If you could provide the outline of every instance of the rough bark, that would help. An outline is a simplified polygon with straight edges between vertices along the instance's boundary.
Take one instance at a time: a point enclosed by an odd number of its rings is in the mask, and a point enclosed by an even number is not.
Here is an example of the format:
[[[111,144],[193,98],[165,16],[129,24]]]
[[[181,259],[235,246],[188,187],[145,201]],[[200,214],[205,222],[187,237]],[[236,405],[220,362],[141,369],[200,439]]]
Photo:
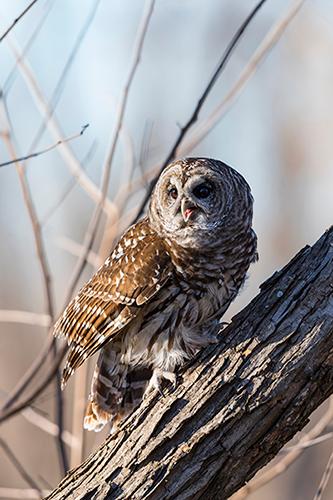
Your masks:
[[[226,499],[274,457],[284,444],[308,422],[309,415],[333,392],[333,227],[314,246],[303,249],[283,268],[262,285],[259,295],[221,332],[219,344],[209,346],[181,373],[182,381],[174,392],[168,390],[166,396],[152,395],[122,426],[117,435],[108,437],[104,444],[80,466],[68,474],[48,499],[155,499]]]

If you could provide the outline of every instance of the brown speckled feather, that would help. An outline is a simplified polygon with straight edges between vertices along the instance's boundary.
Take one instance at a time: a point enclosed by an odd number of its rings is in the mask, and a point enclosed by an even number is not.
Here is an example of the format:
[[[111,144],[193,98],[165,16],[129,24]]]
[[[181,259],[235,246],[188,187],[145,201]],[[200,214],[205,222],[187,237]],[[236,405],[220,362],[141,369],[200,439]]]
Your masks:
[[[63,385],[78,366],[88,357],[92,355],[136,317],[142,305],[153,297],[166,282],[171,273],[171,261],[163,242],[147,224],[147,218],[131,228],[124,235],[111,255],[93,277],[80,291],[67,307],[55,326],[54,333],[57,336],[65,335],[70,348],[63,374]]]

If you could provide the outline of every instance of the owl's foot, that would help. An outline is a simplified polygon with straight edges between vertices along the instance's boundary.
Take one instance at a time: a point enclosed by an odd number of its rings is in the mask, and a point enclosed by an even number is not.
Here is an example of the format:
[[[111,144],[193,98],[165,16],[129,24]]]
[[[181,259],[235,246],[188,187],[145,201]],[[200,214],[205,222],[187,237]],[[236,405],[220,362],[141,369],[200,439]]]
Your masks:
[[[173,389],[175,389],[177,385],[177,378],[175,373],[174,372],[159,370],[160,369],[155,369],[146,389],[143,397],[147,397],[150,393],[151,391],[156,390],[158,391],[160,395],[165,396],[161,387],[162,380],[165,379],[171,382]]]

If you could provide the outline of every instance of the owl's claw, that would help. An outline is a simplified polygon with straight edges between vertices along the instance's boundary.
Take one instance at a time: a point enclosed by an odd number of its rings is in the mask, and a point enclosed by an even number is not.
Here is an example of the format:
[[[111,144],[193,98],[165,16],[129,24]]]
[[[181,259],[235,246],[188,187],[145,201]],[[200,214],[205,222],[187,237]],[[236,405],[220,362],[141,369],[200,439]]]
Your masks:
[[[174,391],[177,387],[177,377],[175,373],[173,372],[167,371],[161,373],[161,377],[167,380],[171,383],[172,391]]]
[[[173,391],[176,388],[177,384],[177,378],[175,373],[174,372],[166,371],[155,369],[147,387],[144,396],[147,396],[151,391],[155,389],[162,397],[166,397],[161,386],[162,379],[165,379],[171,382]]]
[[[165,397],[165,393],[164,393],[162,388],[160,386],[156,388],[160,396],[164,398]]]

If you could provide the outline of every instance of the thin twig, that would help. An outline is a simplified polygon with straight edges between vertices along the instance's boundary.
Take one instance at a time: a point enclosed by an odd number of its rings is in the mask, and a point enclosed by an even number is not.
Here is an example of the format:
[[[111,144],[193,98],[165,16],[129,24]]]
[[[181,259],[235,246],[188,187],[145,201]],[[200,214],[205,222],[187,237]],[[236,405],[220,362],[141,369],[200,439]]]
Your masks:
[[[30,146],[30,152],[36,149],[46,127],[46,123],[53,115],[63,91],[67,77],[74,62],[78,52],[91,26],[97,12],[101,0],[95,0],[95,1],[85,21],[82,26],[64,66],[56,84],[48,104],[49,106],[50,114],[43,116],[42,122]]]
[[[292,450],[274,465],[260,474],[258,478],[255,478],[233,495],[231,500],[240,500],[247,497],[252,492],[260,488],[284,472],[299,458],[306,448],[299,447]],[[331,422],[333,417],[333,397],[331,397],[328,409],[325,413],[312,429],[302,436],[298,443],[301,445],[310,441],[320,435]]]
[[[332,473],[333,465],[333,450],[331,453],[324,472],[321,479],[319,486],[316,493],[315,492],[314,499],[312,500],[321,500],[323,494],[325,490],[331,474]]]
[[[124,117],[129,91],[137,69],[140,59],[144,41],[153,10],[155,0],[148,0],[146,3],[142,20],[139,27],[136,41],[133,53],[133,59],[130,64],[129,72],[124,85],[116,117],[114,129],[104,164],[102,180],[101,185],[102,199],[107,195],[112,163]],[[73,434],[80,439],[81,445],[80,449],[73,449],[71,455],[71,467],[77,465],[82,459],[84,443],[82,424],[85,406],[85,396],[87,372],[89,367],[85,366],[80,376],[75,378],[74,393],[74,397],[76,402],[75,409],[73,416]],[[88,227],[83,245],[83,250],[78,261],[71,280],[67,297],[68,301],[72,295],[88,258],[98,227],[102,213],[102,206],[100,202],[96,207]]]
[[[30,500],[41,499],[40,494],[37,490],[33,489],[28,489],[10,488],[0,487],[0,498],[4,498],[6,500],[12,499],[25,500]],[[50,490],[43,490],[41,491],[43,498],[50,493]]]
[[[306,449],[315,446],[333,438],[333,432],[329,432],[301,444],[299,444],[292,446],[283,448],[281,451],[285,453],[296,449]]]
[[[52,216],[65,200],[77,184],[77,180],[75,177],[71,177],[68,183],[64,188],[63,192],[53,205],[49,208],[40,221],[42,227],[47,223],[51,216]],[[86,155],[81,161],[82,168],[85,170],[86,163],[92,158],[96,150],[97,146],[97,142],[98,141],[94,140]]]
[[[236,82],[230,90],[209,116],[199,122],[193,129],[191,133],[183,142],[179,147],[176,155],[180,157],[185,156],[207,136],[215,126],[228,111],[235,100],[240,94],[248,80],[254,75],[260,64],[268,54],[274,45],[275,46],[290,23],[294,18],[306,0],[296,0],[283,17],[273,26],[251,58]]]
[[[28,472],[25,469],[21,463],[6,442],[0,437],[0,445],[8,458],[20,475],[28,485],[39,493],[39,498],[42,498],[42,493],[38,485],[32,478]]]
[[[51,151],[56,148],[62,144],[67,143],[83,135],[83,134],[89,125],[90,124],[85,124],[87,125],[82,126],[81,131],[66,138],[58,140],[57,142],[37,152],[32,153],[22,157],[12,159],[8,161],[1,163],[0,162],[0,167],[2,167],[24,161],[29,159],[34,158]]]
[[[0,423],[4,422],[13,416],[21,412],[25,408],[31,405],[36,398],[44,391],[53,380],[66,353],[68,348],[65,344],[58,352],[49,369],[44,379],[38,379],[35,385],[31,394],[23,398],[17,403],[13,405],[13,397],[11,394],[11,399],[9,399],[10,404],[5,404],[4,406],[0,411]],[[39,354],[45,356],[45,349]],[[49,347],[52,348],[53,343],[51,343]],[[32,371],[32,365],[29,369],[29,371]],[[49,341],[52,339],[50,337]],[[25,386],[27,386],[27,382]]]
[[[46,308],[53,324],[54,317],[53,303],[50,274],[47,261],[39,224],[32,200],[29,187],[25,176],[24,169],[21,164],[16,163],[16,168],[18,173],[25,202],[31,221],[34,235],[38,258],[41,267],[44,286],[46,297]],[[61,377],[58,369],[56,375],[57,392],[56,397],[56,414],[59,431],[59,435],[57,437],[57,443],[59,454],[60,463],[65,474],[68,469],[68,463],[67,454],[61,436],[63,429],[63,396],[61,390]],[[56,344],[52,343],[51,347],[54,357],[56,357]],[[11,154],[14,154],[11,143],[9,143],[8,146]]]
[[[69,462],[67,453],[64,442],[62,438],[62,435],[64,431],[64,399],[61,387],[61,378],[62,378],[60,370],[58,368],[55,375],[56,393],[56,405],[55,409],[57,426],[56,445],[57,445],[58,453],[63,474],[66,474],[69,469]],[[56,342],[53,345],[53,353],[54,359],[57,359],[57,353]]]
[[[76,257],[80,257],[84,250],[83,245],[65,236],[61,236],[56,239],[56,244],[61,248],[65,250]],[[91,249],[87,257],[87,263],[91,265],[94,269],[98,269],[98,268],[102,263],[100,257],[94,252]],[[1,321],[1,315],[0,318]]]
[[[53,301],[50,272],[40,228],[37,213],[33,202],[28,183],[23,166],[16,160],[15,164],[19,179],[25,205],[29,216],[34,238],[36,251],[43,281],[47,313],[53,321],[54,318]],[[14,161],[17,155],[16,154],[12,142],[11,142],[9,133],[3,132],[2,137],[4,143],[8,150],[9,154]]]
[[[55,437],[59,435],[59,428],[56,424],[52,422],[38,410],[37,412],[33,407],[27,407],[21,411],[21,416],[30,423],[40,429],[44,432],[50,435]],[[71,448],[78,447],[79,443],[75,436],[68,431],[64,430],[61,435],[63,442]],[[0,392],[3,393],[3,391]]]
[[[104,199],[106,198],[114,153],[117,145],[118,139],[124,116],[125,111],[130,88],[140,60],[142,49],[145,37],[152,14],[155,0],[146,0],[143,16],[138,31],[137,38],[135,43],[132,61],[130,65],[129,72],[122,90],[122,94],[116,116],[114,129],[104,164],[101,186],[101,199],[95,208],[87,229],[83,244],[84,250],[79,259],[73,273],[68,289],[66,303],[71,298],[85,265],[88,254],[92,246],[98,227],[101,216]]]
[[[35,102],[37,107],[42,115],[48,117],[46,122],[48,130],[55,141],[62,141],[64,136],[60,126],[55,116],[53,115],[48,103],[45,98],[39,86],[32,70],[27,61],[22,59],[22,52],[15,43],[9,37],[7,41],[16,59],[18,69],[21,73],[24,80]],[[95,203],[99,203],[102,197],[102,193],[89,177],[85,173],[76,157],[67,143],[61,143],[57,150],[62,157],[66,165],[69,169],[72,175],[77,178],[78,182],[85,191]],[[116,212],[116,208],[112,202],[106,198],[103,202],[103,210],[112,217]]]
[[[55,355],[55,343],[53,338],[39,357],[39,363],[34,362],[25,375],[21,380],[16,388],[7,401],[7,409],[10,402],[14,402],[16,398],[27,386],[31,380],[30,375],[34,375],[46,358],[49,351],[52,349]],[[63,397],[60,391],[60,375],[58,371],[56,372],[57,384],[57,407],[56,405],[58,428],[58,441],[57,441],[61,459],[62,466],[64,471],[68,468],[67,457],[62,438],[63,418]],[[21,56],[17,58],[17,66],[26,67],[21,53]],[[37,93],[39,89],[35,81],[33,81],[36,85],[32,85],[35,91],[35,96],[42,97],[42,93]],[[64,145],[66,141],[60,138],[55,146]],[[33,74],[26,73],[27,79]],[[71,153],[71,149],[65,149]],[[37,156],[35,153],[31,156]],[[53,149],[51,147],[46,150]]]
[[[51,278],[50,272],[38,217],[35,208],[31,194],[29,185],[25,174],[25,170],[20,162],[16,162],[15,166],[18,174],[24,201],[30,220],[36,248],[37,256],[41,271],[46,303],[46,311],[53,323],[54,318],[54,307]],[[56,410],[57,422],[59,430],[59,435],[57,439],[57,444],[59,452],[59,458],[64,474],[68,469],[68,463],[67,454],[61,436],[63,429],[63,397],[60,385],[60,374],[58,369],[56,375],[57,392],[56,397]],[[11,156],[14,160],[17,156],[10,138],[9,131],[2,134],[3,140]],[[51,348],[56,359],[56,344],[52,343]]]
[[[30,218],[38,259],[41,269],[45,293],[48,316],[52,324],[54,318],[53,309],[53,301],[52,292],[50,284],[50,274],[45,253],[44,245],[37,216],[30,192],[24,169],[20,163],[16,163],[16,168],[18,173],[25,204]],[[16,400],[31,381],[36,371],[36,367],[40,368],[40,363],[43,363],[48,356],[52,349],[54,344],[54,339],[50,337],[43,350],[7,398],[2,408],[3,409],[7,408],[16,401]],[[2,137],[10,155],[15,159],[16,155],[8,131],[2,133]]]
[[[27,41],[22,51],[22,58],[24,58],[39,34],[56,0],[49,0],[43,5],[42,9],[44,10],[34,30],[32,30],[30,36]],[[12,69],[9,73],[4,82],[3,87],[3,92],[6,97],[10,88],[15,80],[15,76],[17,71],[17,64],[16,61]]]
[[[26,324],[43,327],[49,327],[51,323],[51,317],[47,314],[43,314],[35,313],[27,311],[13,310],[0,310],[0,322],[11,323],[19,323]]]
[[[195,123],[198,120],[199,114],[209,94],[222,72],[246,29],[254,17],[264,4],[266,0],[261,0],[250,13],[242,24],[237,30],[223,54],[221,60],[198,101],[187,123],[182,127],[170,152],[162,165],[160,170],[162,170],[175,158],[177,149],[183,140],[188,131]],[[158,176],[156,176],[150,184],[149,188],[140,206],[136,220],[138,220],[143,213],[144,209],[156,183]]]
[[[114,240],[114,236],[117,232],[120,220],[122,216],[126,204],[129,197],[129,192],[133,182],[133,177],[136,169],[139,170],[141,180],[146,178],[143,166],[146,162],[149,144],[151,138],[152,128],[152,124],[148,127],[147,123],[146,123],[143,137],[141,145],[140,157],[135,170],[134,163],[135,165],[132,141],[128,135],[128,139],[124,145],[124,151],[128,160],[125,164],[130,166],[127,170],[123,169],[124,173],[124,182],[121,182],[117,192],[116,196],[113,200],[119,209],[119,216],[117,220],[112,220],[108,217],[106,221],[98,252],[101,260],[104,261],[105,257],[109,254],[113,247]],[[142,181],[142,187],[147,188],[147,183]],[[124,126],[120,131],[124,132]]]
[[[1,36],[0,39],[0,44],[4,39],[14,27],[22,18],[33,6],[38,0],[33,0],[22,12],[12,23]]]
[[[49,333],[45,344],[40,352],[28,369],[7,397],[0,410],[0,422],[2,416],[7,414],[9,410],[19,398],[25,390],[31,383],[35,376],[38,371],[48,357],[53,347],[55,340],[52,334],[53,327]],[[24,400],[30,402],[30,398]],[[28,402],[25,406],[29,406]],[[62,363],[60,359],[59,364]]]
[[[218,79],[245,31],[257,13],[266,1],[267,0],[261,0],[250,13],[248,16],[236,32],[228,45],[216,70],[210,80],[203,93],[199,99],[193,112],[187,123],[181,128],[180,133],[169,154],[165,162],[165,166],[174,159],[178,147],[189,129],[198,119],[199,114],[207,98],[214,85]]]
[[[57,437],[59,434],[59,426],[38,413],[31,408],[25,408],[20,414],[29,422],[43,431],[52,436]],[[77,438],[73,434],[66,430],[63,430],[61,434],[61,438],[63,442],[71,448],[79,448],[79,442]]]
[[[83,421],[86,404],[86,389],[90,360],[81,367],[80,373],[76,373],[74,378],[73,399],[75,402],[73,409],[72,420],[72,433],[78,443],[78,446],[72,447],[70,455],[70,467],[71,469],[80,464],[84,460],[83,452],[84,454],[85,435],[83,425]]]

